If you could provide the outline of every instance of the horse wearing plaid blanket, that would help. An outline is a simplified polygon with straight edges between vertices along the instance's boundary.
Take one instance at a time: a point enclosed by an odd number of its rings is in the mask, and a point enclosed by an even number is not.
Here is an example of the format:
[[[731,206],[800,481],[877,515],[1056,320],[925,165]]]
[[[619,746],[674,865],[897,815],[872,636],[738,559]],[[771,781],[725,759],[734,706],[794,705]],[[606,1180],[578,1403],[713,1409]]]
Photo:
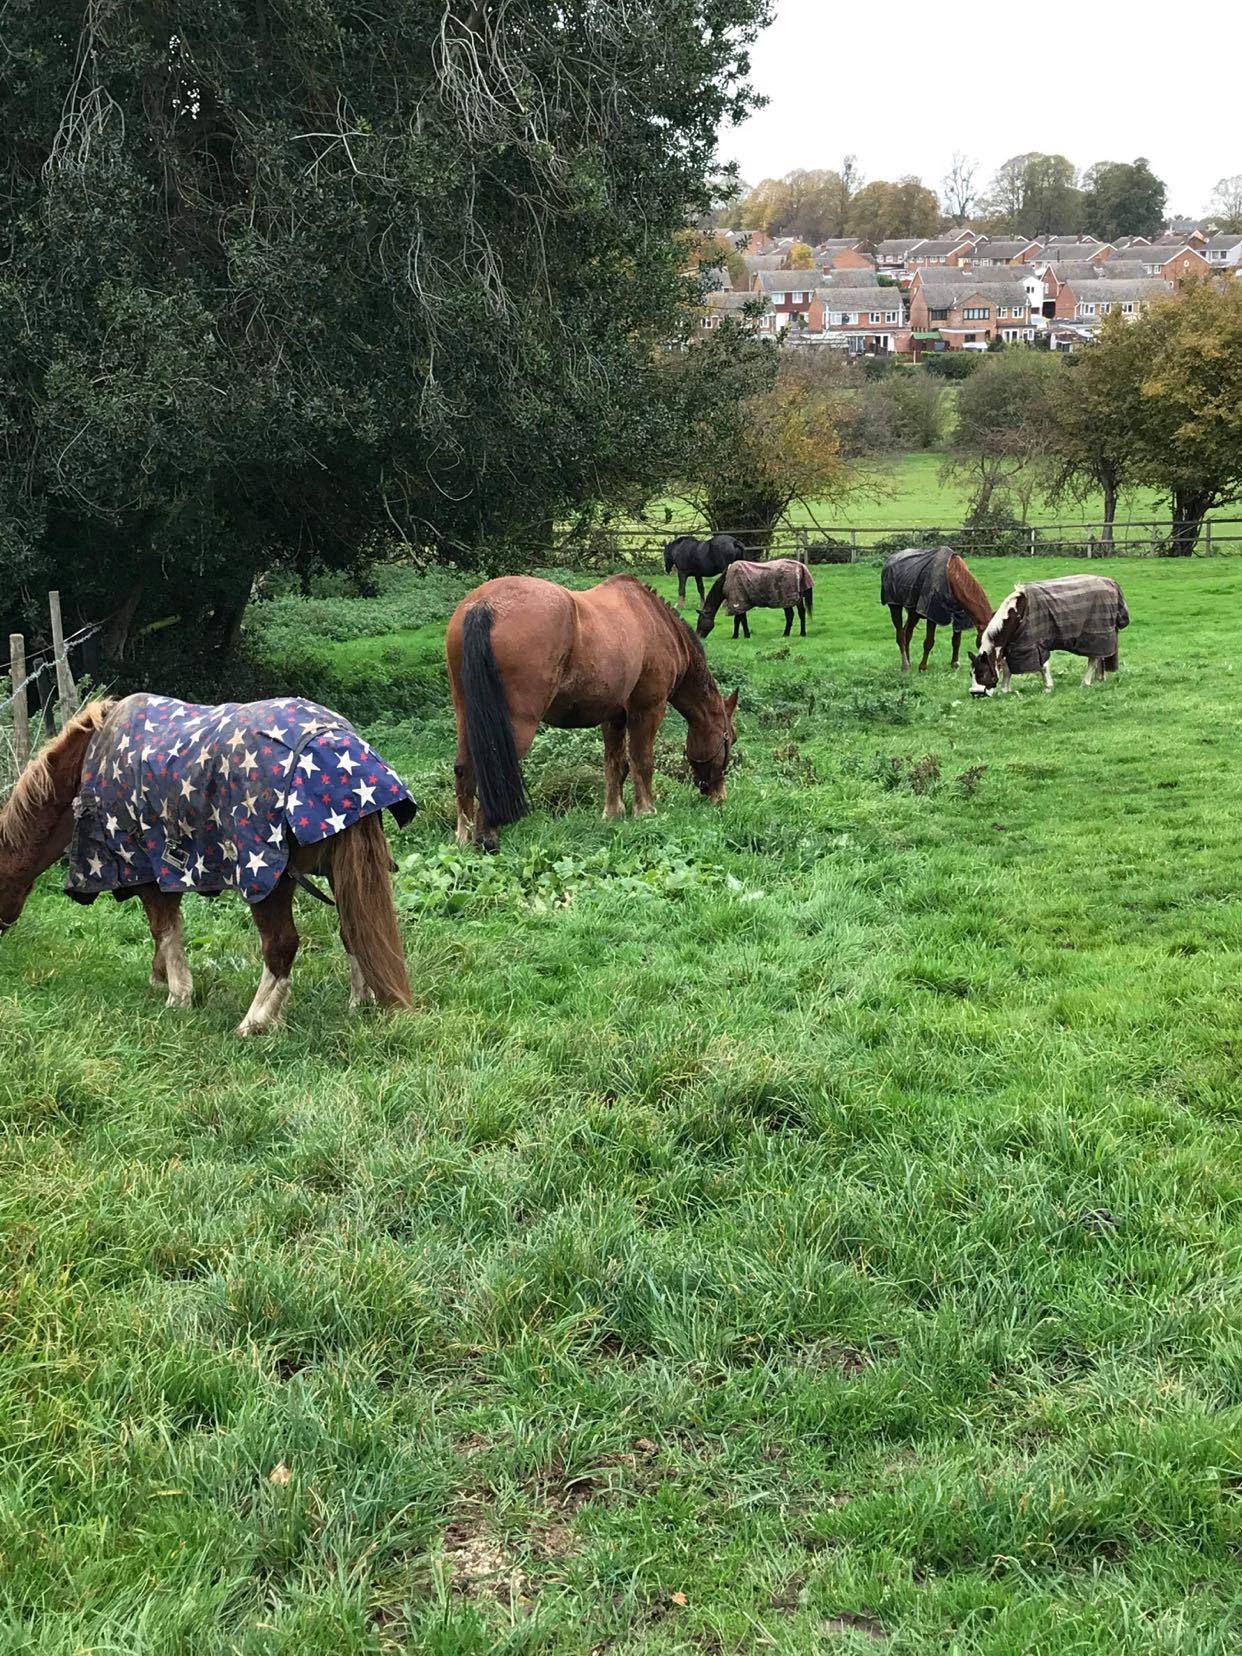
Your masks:
[[[269,1031],[283,1019],[299,937],[293,919],[294,888],[313,872],[325,875],[333,891],[351,971],[352,1005],[370,999],[398,1007],[412,1004],[390,883],[391,861],[379,814],[386,807],[402,823],[416,810],[406,787],[340,715],[299,699],[203,707],[158,696],[139,695],[89,704],[27,765],[0,817],[0,935],[16,922],[37,876],[68,851],[67,894],[84,903],[109,890],[117,899],[140,898],[155,942],[152,983],[167,987],[169,1006],[189,1006],[193,986],[182,940],[181,900],[190,890],[209,895],[233,888],[250,904],[261,938],[264,967],[258,990],[237,1034]]]
[[[972,680],[969,693],[975,697],[992,695],[997,687],[1008,693],[1012,674],[1041,673],[1045,692],[1054,688],[1048,656],[1059,649],[1089,658],[1082,683],[1087,686],[1104,681],[1108,674],[1117,672],[1119,663],[1118,633],[1130,623],[1128,610],[1119,583],[1108,577],[1077,575],[1018,585],[1003,602],[982,634],[979,652],[971,654]]]

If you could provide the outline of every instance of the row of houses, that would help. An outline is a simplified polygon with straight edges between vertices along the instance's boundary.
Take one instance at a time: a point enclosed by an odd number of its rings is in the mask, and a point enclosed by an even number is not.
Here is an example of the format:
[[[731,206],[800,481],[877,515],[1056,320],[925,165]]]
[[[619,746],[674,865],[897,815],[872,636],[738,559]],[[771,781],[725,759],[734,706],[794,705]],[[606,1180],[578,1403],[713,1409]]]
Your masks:
[[[1112,245],[1086,238],[1054,238],[1042,243],[1018,238],[987,238],[968,231],[927,241],[867,243],[844,239],[820,244],[814,269],[749,268],[746,288],[722,287],[708,296],[703,326],[711,330],[729,316],[753,314],[758,331],[772,337],[785,334],[802,345],[826,345],[856,353],[909,355],[916,360],[936,350],[986,349],[995,339],[1007,344],[1042,342],[1065,352],[1085,343],[1113,310],[1134,317],[1156,298],[1172,293],[1189,281],[1242,272],[1242,236],[1126,238]],[[786,255],[778,243],[755,257],[764,261]]]

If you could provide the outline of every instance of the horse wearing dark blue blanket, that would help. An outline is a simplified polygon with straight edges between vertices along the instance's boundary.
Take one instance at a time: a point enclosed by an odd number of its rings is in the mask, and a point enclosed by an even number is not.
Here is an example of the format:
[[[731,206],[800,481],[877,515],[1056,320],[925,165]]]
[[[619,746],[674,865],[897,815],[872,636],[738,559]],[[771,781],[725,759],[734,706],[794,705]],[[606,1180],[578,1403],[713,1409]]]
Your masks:
[[[953,625],[951,668],[959,665],[962,632],[974,628],[977,644],[993,613],[986,594],[960,557],[948,545],[933,549],[911,548],[895,553],[884,562],[881,578],[881,600],[889,609],[901,656],[902,672],[911,670],[910,646],[919,618],[925,622],[925,642],[919,672],[926,671],[938,626]]]
[[[1109,577],[1081,575],[1019,585],[1003,602],[982,636],[979,653],[971,655],[971,696],[991,695],[998,686],[1007,693],[1012,673],[1041,673],[1046,693],[1054,688],[1048,658],[1057,649],[1088,657],[1083,685],[1101,682],[1119,666],[1118,633],[1129,624],[1129,613],[1119,584]]]
[[[412,1003],[390,885],[391,860],[379,815],[387,807],[400,824],[416,809],[404,784],[339,714],[300,699],[202,707],[152,695],[88,705],[26,768],[0,818],[0,933],[15,923],[35,878],[68,848],[67,894],[87,904],[104,892],[141,899],[156,944],[151,981],[168,986],[168,1005],[189,1006],[193,989],[182,940],[180,905],[184,894],[235,890],[250,904],[261,936],[264,968],[258,992],[237,1033],[254,1034],[274,1027],[283,1015],[298,938],[292,915],[294,890],[312,872],[325,875],[333,891],[351,969],[352,999],[408,1006]]]
[[[706,540],[698,540],[691,536],[681,536],[668,543],[665,549],[664,559],[666,573],[677,569],[679,580],[677,608],[684,607],[687,576],[693,576],[696,582],[701,606],[704,599],[703,575],[720,575],[733,562],[747,558],[746,548],[733,536],[721,534]]]

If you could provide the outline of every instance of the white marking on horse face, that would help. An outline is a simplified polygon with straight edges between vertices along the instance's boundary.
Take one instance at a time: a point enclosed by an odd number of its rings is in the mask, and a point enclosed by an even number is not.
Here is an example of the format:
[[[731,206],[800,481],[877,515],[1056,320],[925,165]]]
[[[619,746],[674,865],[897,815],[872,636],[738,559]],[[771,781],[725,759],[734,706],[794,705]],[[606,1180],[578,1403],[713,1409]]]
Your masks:
[[[1019,599],[1025,590],[1022,586],[1018,586],[1008,596],[994,615],[984,631],[980,644],[981,649],[995,649],[995,645],[1006,623],[1017,607]]]

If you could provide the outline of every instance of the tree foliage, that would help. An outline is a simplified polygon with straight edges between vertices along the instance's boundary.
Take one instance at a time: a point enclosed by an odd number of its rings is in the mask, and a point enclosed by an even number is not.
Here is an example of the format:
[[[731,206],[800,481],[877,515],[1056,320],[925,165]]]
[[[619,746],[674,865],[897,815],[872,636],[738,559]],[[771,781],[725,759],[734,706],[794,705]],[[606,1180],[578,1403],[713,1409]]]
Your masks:
[[[440,554],[457,555],[500,537],[534,543],[557,511],[628,488],[648,459],[673,450],[672,413],[659,402],[658,346],[681,327],[687,293],[673,231],[712,205],[716,129],[747,111],[747,46],[766,15],[767,0],[632,0],[625,6],[512,0],[503,9],[473,0],[284,0],[10,0],[5,9],[0,171],[6,208],[0,236],[0,349],[8,369],[0,396],[0,547],[5,611],[15,620],[43,585],[60,584],[84,612],[152,622],[176,612],[201,635],[227,636],[262,562],[345,563],[389,530]]]
[[[1055,506],[1069,500],[1079,505],[1099,494],[1103,501],[1104,528],[1100,539],[1107,545],[1112,542],[1112,529],[1120,494],[1137,480],[1133,401],[1143,373],[1144,337],[1121,312],[1114,310],[1103,321],[1095,346],[1078,354],[1054,383],[1045,408],[1049,423],[1048,446],[1050,457],[1046,495]]]
[[[795,498],[845,500],[865,483],[844,456],[841,433],[839,361],[818,362],[816,352],[785,351],[727,325],[689,353],[673,368],[682,405],[698,417],[680,487],[684,495],[695,500],[714,531],[751,530],[761,546]]]
[[[1110,243],[1123,235],[1151,237],[1160,230],[1164,220],[1167,191],[1164,183],[1153,173],[1147,160],[1141,156],[1132,162],[1099,162],[1085,173],[1082,205],[1084,230]]]
[[[970,517],[987,515],[994,506],[1017,501],[1024,513],[1041,482],[1039,468],[1051,445],[1048,404],[1064,366],[1059,358],[1046,352],[1016,349],[982,356],[979,366],[959,387],[957,403],[957,421],[945,467],[946,475],[966,482],[971,489]]]
[[[1172,506],[1171,552],[1184,556],[1194,551],[1207,512],[1242,500],[1242,285],[1204,281],[1152,305],[1133,323],[1134,338],[1126,354],[1132,376],[1128,407],[1133,435],[1132,461],[1137,480],[1167,491]]]
[[[940,204],[935,194],[916,177],[908,176],[896,183],[880,180],[866,184],[851,200],[847,220],[848,234],[875,243],[889,238],[928,237],[935,233],[941,221]]]
[[[1236,174],[1219,179],[1212,193],[1212,217],[1216,226],[1221,233],[1233,234],[1242,233],[1242,174]]]
[[[982,203],[986,227],[1014,234],[1037,235],[1076,233],[1082,219],[1082,193],[1077,184],[1077,170],[1066,156],[1029,152],[1008,159],[998,170]]]
[[[739,228],[794,236],[813,245],[827,239],[846,235],[850,204],[861,183],[855,158],[847,155],[840,169],[795,169],[780,179],[769,178],[761,181],[742,203],[735,216]]]

